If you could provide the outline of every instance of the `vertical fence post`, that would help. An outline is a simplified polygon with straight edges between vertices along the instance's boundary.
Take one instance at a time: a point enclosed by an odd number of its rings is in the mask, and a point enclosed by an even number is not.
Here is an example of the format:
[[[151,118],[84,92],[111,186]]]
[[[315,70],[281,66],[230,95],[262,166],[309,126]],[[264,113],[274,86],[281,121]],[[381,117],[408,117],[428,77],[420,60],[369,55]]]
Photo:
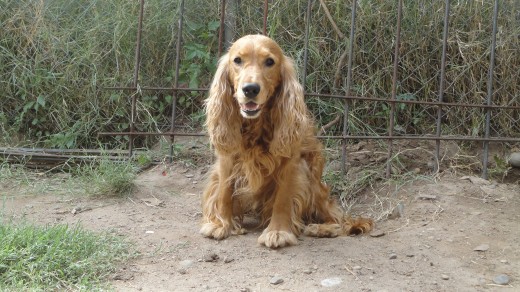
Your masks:
[[[346,84],[346,88],[345,91],[346,97],[350,96],[352,73],[353,50],[355,34],[356,13],[357,5],[357,0],[353,0],[351,10],[351,21],[348,57]],[[347,166],[347,141],[346,137],[348,134],[349,101],[350,100],[344,98],[344,108],[343,125],[343,129],[342,136],[343,134],[342,145],[342,165],[341,169],[343,175],[346,175],[348,169]]]
[[[268,0],[264,0],[264,4],[263,21],[263,35],[267,35],[267,26],[268,8]]]
[[[132,95],[131,102],[130,132],[129,139],[129,157],[133,156],[134,141],[134,137],[133,133],[135,129],[136,109],[137,95],[139,91],[138,86],[139,75],[140,65],[141,43],[142,33],[142,28],[144,9],[144,0],[140,0],[140,4],[139,13],[137,34],[136,41],[134,68],[133,82],[132,84],[133,88],[136,88],[136,92]]]
[[[306,88],[306,84],[308,61],[309,40],[310,28],[312,4],[312,0],[308,0],[307,5],[307,7],[305,19],[305,26],[304,47],[303,66],[302,83],[304,92]]]
[[[447,42],[449,21],[450,9],[450,1],[446,0],[445,3],[444,26],[443,31],[443,41],[441,61],[441,68],[439,84],[439,95],[438,99],[439,103],[443,102],[444,97],[445,81],[445,72],[446,60]],[[438,173],[440,166],[440,140],[436,140],[435,157],[435,162],[434,171]],[[436,136],[440,138],[441,132],[442,106],[438,105],[437,113],[436,128]]]
[[[493,77],[495,61],[496,37],[497,29],[498,7],[498,0],[495,0],[494,5],[492,24],[492,39],[490,49],[490,59],[488,71],[487,94],[487,106],[491,105],[492,101],[493,89]],[[487,180],[488,177],[488,163],[489,145],[489,141],[484,141],[484,145],[482,161],[482,177]],[[488,139],[490,134],[490,108],[486,108],[485,111],[486,114],[485,119],[485,138]]]
[[[221,9],[220,20],[219,32],[218,45],[218,57],[222,56],[223,48],[224,29],[225,23],[225,16],[226,4],[226,0],[221,0],[221,6],[220,11]]]
[[[181,0],[180,4],[178,24],[177,40],[176,47],[176,56],[174,80],[172,94],[172,100],[171,123],[171,128],[170,130],[171,134],[170,138],[169,157],[169,162],[172,163],[173,161],[173,153],[174,135],[173,135],[175,128],[176,107],[177,103],[178,89],[178,84],[180,64],[180,54],[182,38],[183,28],[184,4],[184,0]]]
[[[394,58],[393,70],[392,87],[392,93],[391,97],[392,101],[396,101],[397,85],[397,75],[399,60],[400,38],[401,29],[402,9],[403,0],[398,0],[398,9],[397,24],[395,45]],[[393,149],[393,138],[395,108],[395,102],[390,102],[390,109],[391,107],[390,113],[388,131],[389,136],[388,143],[388,153],[386,173],[386,178],[390,177],[391,171],[391,164]]]

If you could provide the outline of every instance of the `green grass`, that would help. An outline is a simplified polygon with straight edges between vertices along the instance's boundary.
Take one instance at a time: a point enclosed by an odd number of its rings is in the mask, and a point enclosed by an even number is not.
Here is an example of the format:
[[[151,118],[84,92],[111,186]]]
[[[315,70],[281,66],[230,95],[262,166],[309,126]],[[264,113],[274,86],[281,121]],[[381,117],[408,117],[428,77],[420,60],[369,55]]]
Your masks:
[[[0,221],[0,291],[47,291],[70,290],[104,290],[108,288],[107,277],[116,270],[117,266],[132,256],[130,244],[117,236],[107,233],[96,233],[86,230],[79,226],[58,225],[52,226],[38,226],[27,223],[8,223]]]
[[[134,255],[130,243],[124,239],[108,232],[97,233],[87,230],[78,225],[70,226],[61,224],[57,225],[38,226],[25,221],[16,223],[7,218],[0,207],[0,291],[23,291],[108,290],[107,277],[116,270],[117,266]],[[0,163],[0,197],[7,200],[20,196],[41,196],[45,195],[68,196],[78,196],[93,195],[101,197],[128,195],[133,189],[136,172],[134,165],[128,162],[114,161],[104,158],[86,164],[68,167],[71,173],[51,171],[46,172],[29,170],[20,165],[10,165],[6,163]]]
[[[17,164],[0,163],[0,195],[9,197],[24,196],[35,196],[48,194],[59,195],[82,196],[113,197],[120,197],[130,195],[135,186],[134,181],[136,177],[138,168],[133,162],[124,160],[111,160],[107,157],[100,157],[100,158],[80,164],[62,165],[51,170],[32,170],[25,167],[24,162]]]
[[[109,196],[123,196],[131,194],[135,186],[134,182],[137,172],[136,166],[130,162],[126,161],[118,161],[110,160],[107,158],[102,158],[77,167],[72,171],[75,177],[84,188],[85,193],[89,195],[106,197]]]

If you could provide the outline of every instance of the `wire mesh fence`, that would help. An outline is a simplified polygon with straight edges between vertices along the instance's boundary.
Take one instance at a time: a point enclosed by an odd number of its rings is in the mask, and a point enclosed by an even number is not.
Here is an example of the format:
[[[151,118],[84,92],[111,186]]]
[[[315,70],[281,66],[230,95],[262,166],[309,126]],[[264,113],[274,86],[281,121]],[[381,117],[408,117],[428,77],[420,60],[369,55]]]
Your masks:
[[[141,0],[140,5],[143,17],[139,16],[133,79],[105,88],[127,95],[133,107],[127,131],[105,132],[100,135],[129,136],[130,154],[136,138],[163,135],[172,138],[182,135],[203,135],[203,102],[216,61],[232,40],[246,34],[265,33],[275,39],[300,68],[301,80],[305,87],[308,105],[321,128],[318,134],[321,138],[341,140],[344,149],[348,142],[363,139],[387,140],[389,172],[393,140],[435,140],[437,149],[435,159],[439,159],[439,142],[448,140],[484,142],[482,176],[487,177],[487,146],[489,142],[520,142],[520,84],[517,73],[520,68],[520,4],[515,0],[493,1],[327,1],[323,0],[293,1],[255,1],[251,0],[187,1],[180,0],[162,8],[171,10],[171,30],[169,35],[156,35],[158,30],[154,28],[154,11],[147,11],[145,1]],[[141,39],[144,34],[148,42],[164,42],[163,49],[172,51],[167,56],[149,51]],[[154,66],[165,66],[166,59],[175,60],[162,79],[146,71]],[[151,107],[164,113],[159,119],[141,119]],[[343,166],[347,154],[343,150]]]

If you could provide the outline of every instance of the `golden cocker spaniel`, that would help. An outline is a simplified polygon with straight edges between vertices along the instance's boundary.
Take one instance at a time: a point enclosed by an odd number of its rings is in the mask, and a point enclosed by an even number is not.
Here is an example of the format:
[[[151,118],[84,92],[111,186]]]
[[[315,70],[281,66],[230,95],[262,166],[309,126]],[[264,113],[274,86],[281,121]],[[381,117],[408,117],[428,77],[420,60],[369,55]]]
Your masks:
[[[203,221],[200,234],[220,240],[232,235],[246,233],[241,224],[245,214],[256,214],[265,228],[258,239],[259,243],[271,248],[275,248],[298,244],[297,237],[303,230],[306,235],[321,237],[335,237],[341,234],[355,234],[369,231],[374,223],[368,219],[353,219],[345,215],[341,208],[329,194],[329,188],[321,181],[324,162],[322,155],[322,146],[315,136],[314,123],[304,102],[303,88],[298,81],[292,60],[284,55],[278,44],[270,38],[260,35],[248,35],[237,40],[220,60],[206,103],[207,127],[211,144],[215,150],[217,160],[210,174],[209,182],[203,194]]]

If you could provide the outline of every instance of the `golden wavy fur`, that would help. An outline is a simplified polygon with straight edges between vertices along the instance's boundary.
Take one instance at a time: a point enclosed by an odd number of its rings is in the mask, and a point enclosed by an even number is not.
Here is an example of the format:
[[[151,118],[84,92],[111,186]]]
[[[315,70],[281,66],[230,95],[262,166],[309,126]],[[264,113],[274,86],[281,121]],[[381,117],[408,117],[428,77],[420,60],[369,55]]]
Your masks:
[[[280,47],[270,38],[260,35],[248,35],[236,41],[225,55],[221,58],[206,101],[207,127],[211,143],[214,147],[217,159],[203,195],[203,221],[200,233],[208,237],[223,239],[232,234],[242,234],[246,231],[241,226],[244,214],[257,214],[265,229],[258,239],[259,243],[271,248],[297,244],[297,236],[303,231],[307,236],[334,237],[340,234],[356,234],[369,231],[374,223],[368,219],[354,219],[347,217],[339,206],[329,195],[329,189],[321,180],[324,162],[321,143],[315,138],[314,123],[304,102],[303,88],[298,81],[292,60],[284,55]]]

